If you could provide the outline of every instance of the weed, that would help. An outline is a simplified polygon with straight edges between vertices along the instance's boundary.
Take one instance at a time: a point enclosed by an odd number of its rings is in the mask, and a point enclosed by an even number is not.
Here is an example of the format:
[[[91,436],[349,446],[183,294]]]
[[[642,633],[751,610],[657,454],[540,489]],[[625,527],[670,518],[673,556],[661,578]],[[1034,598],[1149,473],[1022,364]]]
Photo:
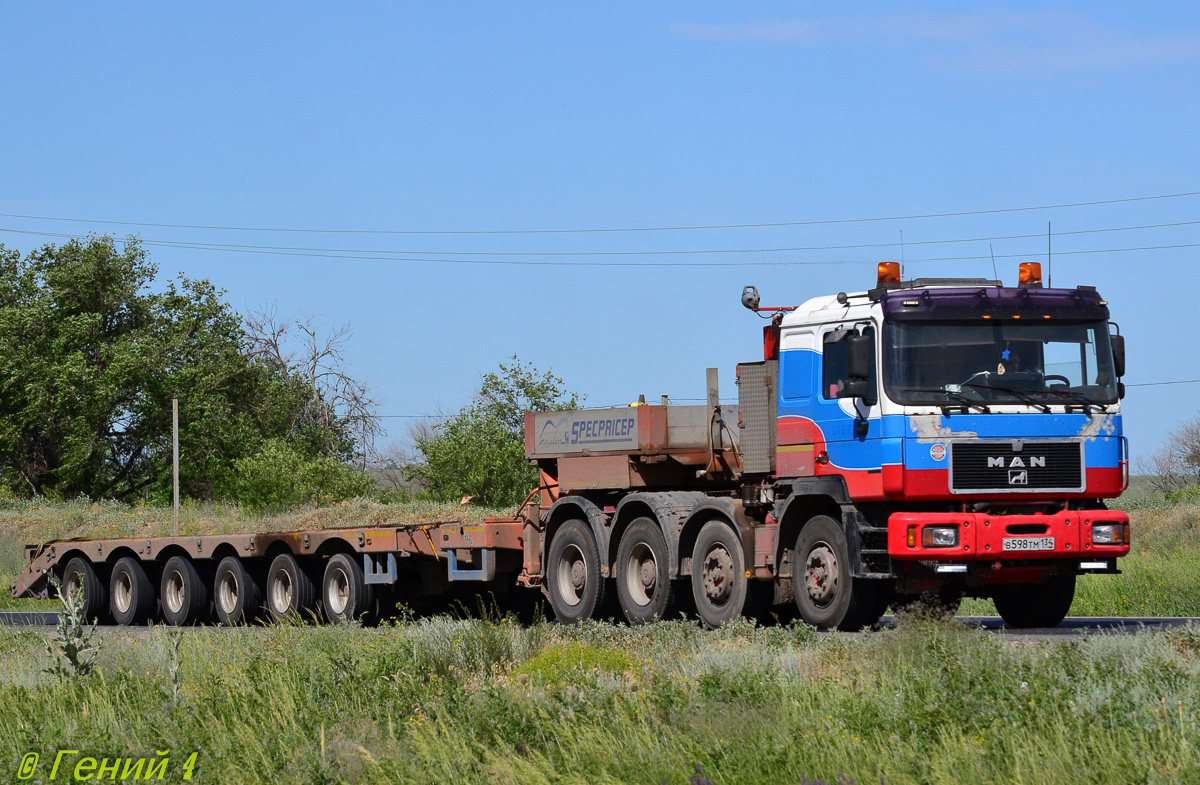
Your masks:
[[[68,592],[60,591],[61,587],[53,577],[50,583],[60,598],[63,607],[59,614],[54,637],[43,639],[43,644],[52,661],[44,671],[62,681],[86,678],[93,673],[101,643],[95,638],[96,626],[94,622],[88,626],[85,616],[84,599],[82,589],[78,588]]]

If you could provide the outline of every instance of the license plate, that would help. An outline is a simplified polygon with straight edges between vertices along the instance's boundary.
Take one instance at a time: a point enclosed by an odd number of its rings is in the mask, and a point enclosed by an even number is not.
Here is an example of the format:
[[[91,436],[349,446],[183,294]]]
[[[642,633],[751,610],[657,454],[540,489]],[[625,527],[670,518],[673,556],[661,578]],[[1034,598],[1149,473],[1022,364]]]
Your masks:
[[[1044,537],[1004,537],[1002,540],[1002,547],[1003,551],[1051,551],[1055,549],[1055,538],[1051,536]]]

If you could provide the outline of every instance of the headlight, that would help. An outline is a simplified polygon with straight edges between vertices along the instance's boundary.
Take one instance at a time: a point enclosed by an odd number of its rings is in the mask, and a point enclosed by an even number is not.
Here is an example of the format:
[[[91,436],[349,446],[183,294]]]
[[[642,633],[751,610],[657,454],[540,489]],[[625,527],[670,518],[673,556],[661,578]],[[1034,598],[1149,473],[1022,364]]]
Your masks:
[[[922,546],[931,548],[955,547],[958,543],[958,526],[925,526],[922,530]]]
[[[1093,544],[1100,545],[1117,545],[1122,544],[1123,538],[1123,524],[1115,523],[1106,523],[1102,524],[1093,524],[1091,538]]]

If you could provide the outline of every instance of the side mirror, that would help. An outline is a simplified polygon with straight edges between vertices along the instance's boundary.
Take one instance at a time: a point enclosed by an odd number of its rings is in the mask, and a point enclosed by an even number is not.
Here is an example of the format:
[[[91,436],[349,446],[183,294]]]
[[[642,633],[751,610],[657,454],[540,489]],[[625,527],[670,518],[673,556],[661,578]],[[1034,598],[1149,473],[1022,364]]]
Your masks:
[[[839,380],[837,385],[836,398],[865,398],[869,392],[869,383],[867,379],[850,379],[848,380]]]
[[[1123,377],[1125,373],[1125,360],[1126,360],[1124,336],[1117,334],[1112,334],[1109,336],[1113,356],[1115,373],[1117,377]]]
[[[869,379],[874,362],[873,351],[873,342],[870,336],[859,334],[853,334],[846,337],[847,347],[847,376],[853,380],[865,380]]]

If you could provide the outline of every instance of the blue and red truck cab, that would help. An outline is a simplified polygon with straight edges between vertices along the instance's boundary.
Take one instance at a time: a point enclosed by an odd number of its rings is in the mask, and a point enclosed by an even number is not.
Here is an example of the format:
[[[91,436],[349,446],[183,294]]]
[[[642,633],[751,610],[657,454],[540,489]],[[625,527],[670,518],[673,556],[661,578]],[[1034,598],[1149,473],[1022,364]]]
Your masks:
[[[1018,287],[977,279],[921,279],[901,282],[897,263],[881,263],[876,289],[819,297],[789,309],[759,309],[757,291],[746,286],[742,303],[758,312],[775,311],[764,333],[764,362],[739,365],[743,502],[784,544],[776,572],[791,576],[798,612],[813,625],[851,629],[876,620],[885,607],[930,597],[953,608],[962,596],[990,597],[1007,623],[1017,627],[1055,626],[1070,609],[1077,575],[1117,572],[1117,559],[1129,552],[1129,515],[1105,507],[1128,486],[1128,459],[1120,412],[1125,343],[1095,287],[1045,288],[1038,263],[1022,263]]]

